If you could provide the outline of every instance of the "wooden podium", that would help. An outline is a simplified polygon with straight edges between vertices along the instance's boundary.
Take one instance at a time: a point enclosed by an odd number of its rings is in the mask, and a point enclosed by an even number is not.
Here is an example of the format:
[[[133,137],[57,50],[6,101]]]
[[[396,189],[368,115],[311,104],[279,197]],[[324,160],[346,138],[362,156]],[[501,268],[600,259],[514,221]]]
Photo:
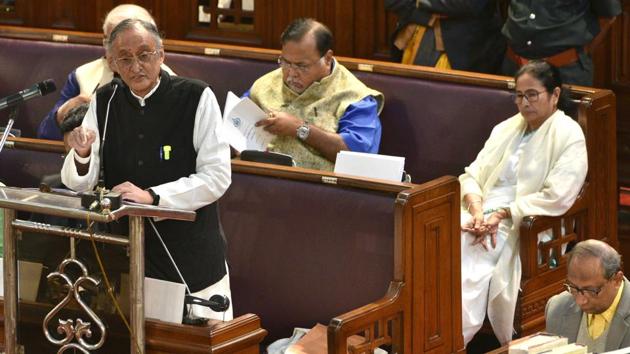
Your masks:
[[[148,352],[160,353],[226,352],[257,353],[259,344],[267,332],[260,328],[260,319],[255,315],[245,315],[228,322],[212,321],[202,328],[148,320],[145,324],[144,311],[144,217],[154,217],[190,221],[195,219],[195,212],[134,204],[125,204],[115,211],[91,212],[81,207],[79,196],[55,194],[9,187],[0,187],[0,208],[4,208],[4,298],[3,305],[4,352],[8,354],[18,353],[18,328],[17,231],[38,233],[105,243],[127,247],[129,254],[129,323],[131,331],[130,353]],[[84,353],[98,350],[107,341],[108,331],[103,320],[82,301],[79,289],[99,283],[88,275],[87,268],[71,256],[63,260],[57,271],[47,275],[61,279],[68,294],[52,309],[40,304],[20,302],[20,315],[30,318],[41,318],[34,315],[45,315],[43,323],[39,324],[40,335],[59,348],[59,353],[72,349]],[[116,221],[125,216],[129,217],[129,237],[105,233],[91,233],[87,230],[71,228],[16,219],[17,211],[105,223]],[[65,320],[55,317],[73,297],[83,314],[83,319],[79,318]],[[81,271],[76,280],[64,274],[64,266],[76,265]],[[57,335],[50,333],[50,321],[58,319]],[[93,339],[93,325],[97,326],[98,337]]]

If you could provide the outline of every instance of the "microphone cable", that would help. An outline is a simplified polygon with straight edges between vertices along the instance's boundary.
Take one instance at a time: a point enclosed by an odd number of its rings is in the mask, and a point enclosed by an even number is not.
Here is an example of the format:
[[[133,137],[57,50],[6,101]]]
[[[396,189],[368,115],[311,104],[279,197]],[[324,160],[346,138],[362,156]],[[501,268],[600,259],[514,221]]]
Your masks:
[[[124,323],[130,335],[130,339],[134,344],[138,354],[143,354],[135,334],[121,308],[119,303],[115,297],[113,287],[112,287],[99,252],[96,245],[93,228],[94,222],[90,220],[90,213],[95,208],[90,208],[87,214],[86,218],[87,230],[90,236],[91,244],[106,287],[106,291],[115,307],[116,311],[118,315]]]
[[[183,283],[184,284],[186,289],[186,294],[191,295],[190,289],[189,288],[174,260],[165,243],[162,238],[153,221],[152,218],[148,218],[150,224],[152,228],[156,234],[161,244],[170,260],[174,267],[180,279]]]
[[[168,248],[162,238],[154,223],[152,218],[148,218],[150,224],[160,242],[177,273],[180,279],[185,286],[187,295],[193,297],[189,287],[186,282],[171,254]],[[188,315],[192,315],[192,308],[193,304],[189,304],[190,308],[188,310]],[[225,315],[226,311],[223,311],[223,320],[225,323]]]
[[[117,90],[120,85],[120,80],[116,78],[112,81],[114,89],[111,95],[107,104],[104,124],[103,131],[103,135],[101,140],[101,144],[99,148],[99,175],[97,187],[105,188],[104,175],[104,145],[107,133],[108,123],[110,108],[111,103],[115,95]]]

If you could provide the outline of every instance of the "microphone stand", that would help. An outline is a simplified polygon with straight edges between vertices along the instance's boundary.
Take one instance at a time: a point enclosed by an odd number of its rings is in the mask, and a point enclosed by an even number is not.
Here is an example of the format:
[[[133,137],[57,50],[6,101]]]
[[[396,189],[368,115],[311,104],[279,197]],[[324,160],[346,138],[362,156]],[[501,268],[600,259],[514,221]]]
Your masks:
[[[17,117],[19,110],[19,106],[14,106],[12,110],[11,110],[9,114],[9,118],[8,122],[1,139],[0,140],[0,152],[1,152],[11,131],[14,121]]]

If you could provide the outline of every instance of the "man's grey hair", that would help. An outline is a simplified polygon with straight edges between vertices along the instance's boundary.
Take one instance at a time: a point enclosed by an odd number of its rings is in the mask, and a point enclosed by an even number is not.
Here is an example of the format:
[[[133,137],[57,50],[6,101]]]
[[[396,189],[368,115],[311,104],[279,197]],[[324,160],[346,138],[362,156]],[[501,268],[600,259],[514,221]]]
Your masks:
[[[108,27],[114,27],[119,24],[122,20],[130,18],[138,19],[146,21],[151,23],[155,25],[155,21],[149,12],[144,8],[140,6],[133,4],[122,4],[115,7],[108,12],[103,22],[103,33],[107,34]]]
[[[590,239],[577,243],[568,255],[568,264],[570,265],[573,260],[578,261],[579,258],[586,257],[593,257],[599,259],[603,269],[605,278],[609,279],[616,273],[622,269],[622,256],[612,247],[603,241],[592,239]]]
[[[154,37],[156,44],[156,48],[158,49],[162,48],[162,40],[159,32],[156,26],[149,22],[138,19],[126,19],[119,23],[112,31],[107,42],[107,50],[111,51],[114,42],[119,35],[123,32],[136,27],[140,26],[148,32]]]

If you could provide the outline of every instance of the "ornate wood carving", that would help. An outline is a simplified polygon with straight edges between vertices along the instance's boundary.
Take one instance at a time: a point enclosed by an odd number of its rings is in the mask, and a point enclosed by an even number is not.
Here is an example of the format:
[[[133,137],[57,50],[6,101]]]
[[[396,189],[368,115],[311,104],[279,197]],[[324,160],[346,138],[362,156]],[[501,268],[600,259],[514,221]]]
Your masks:
[[[537,301],[521,305],[521,315],[525,318],[527,318],[533,315],[538,313],[543,312],[546,305],[548,298],[544,298]]]
[[[366,340],[364,342],[356,345],[348,345],[348,353],[353,354],[366,354],[373,353],[376,348],[392,344],[392,330],[400,327],[401,318],[401,314],[397,314],[385,319],[379,319],[372,324],[361,329],[361,330],[356,333],[360,335]]]

